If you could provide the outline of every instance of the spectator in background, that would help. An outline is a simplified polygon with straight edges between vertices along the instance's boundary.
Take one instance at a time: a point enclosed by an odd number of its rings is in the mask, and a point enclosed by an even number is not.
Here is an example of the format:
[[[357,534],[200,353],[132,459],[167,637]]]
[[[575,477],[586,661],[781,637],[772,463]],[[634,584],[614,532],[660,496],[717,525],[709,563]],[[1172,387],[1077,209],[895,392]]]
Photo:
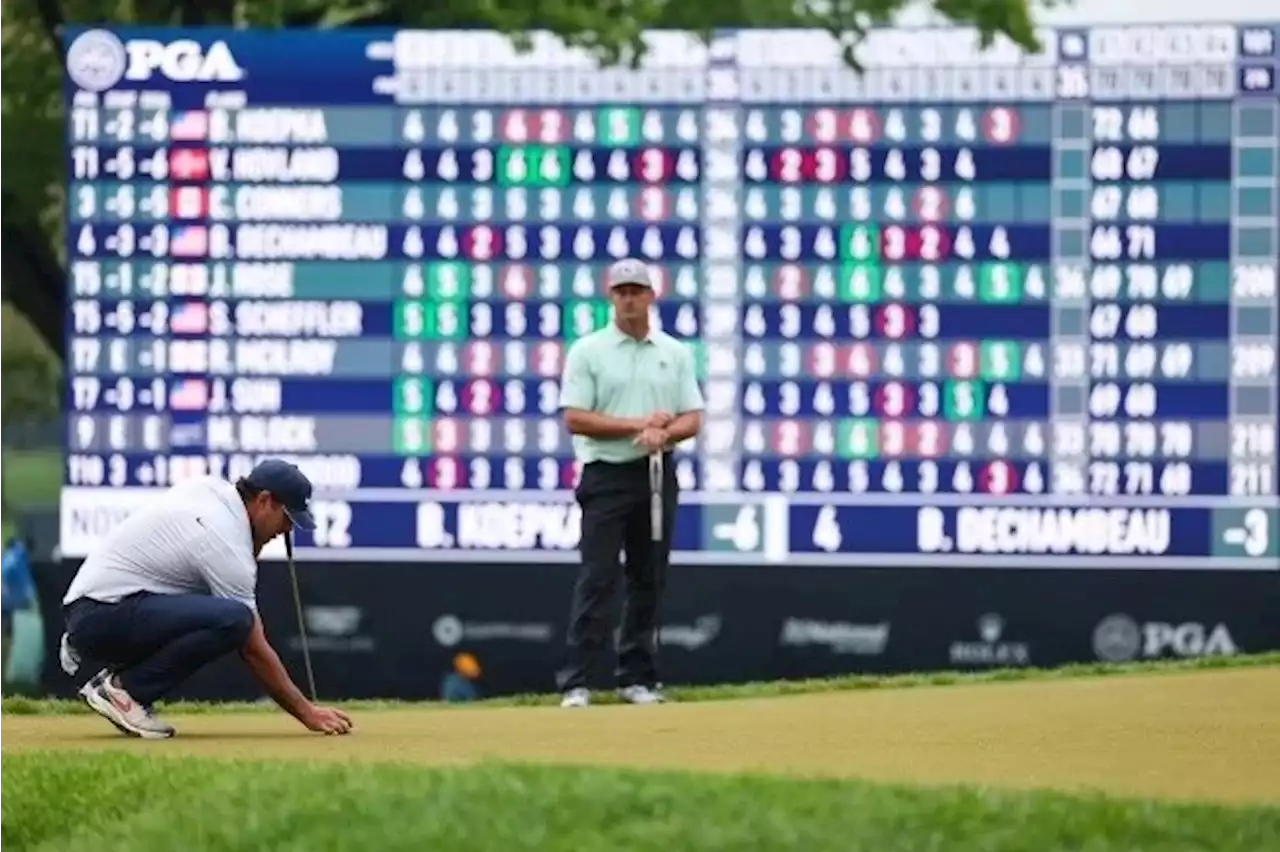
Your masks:
[[[445,675],[442,680],[440,694],[441,700],[448,702],[465,702],[479,700],[480,694],[476,681],[481,673],[479,662],[472,654],[464,652],[456,654],[453,660],[453,671]]]
[[[6,679],[10,670],[9,654],[14,627],[14,615],[31,607],[35,600],[34,583],[32,579],[27,544],[19,538],[11,536],[5,543],[0,570],[2,607],[3,611],[3,640],[0,644],[0,660]]]

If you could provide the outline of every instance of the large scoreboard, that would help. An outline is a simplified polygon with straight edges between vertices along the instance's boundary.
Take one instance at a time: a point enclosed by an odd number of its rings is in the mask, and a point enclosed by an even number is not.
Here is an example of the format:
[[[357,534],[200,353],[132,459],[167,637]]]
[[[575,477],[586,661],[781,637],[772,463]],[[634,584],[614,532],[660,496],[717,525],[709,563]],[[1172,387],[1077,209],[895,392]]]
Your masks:
[[[298,536],[301,555],[340,561],[574,561],[580,522],[570,441],[557,410],[559,377],[573,341],[611,321],[601,272],[622,256],[648,261],[662,284],[655,319],[694,351],[707,403],[703,433],[676,453],[682,495],[674,539],[675,563],[1280,568],[1277,359],[1280,137],[1280,25],[1210,22],[1045,28],[1034,56],[959,28],[880,29],[859,50],[865,73],[848,70],[833,39],[812,31],[728,31],[703,44],[685,33],[656,32],[640,67],[605,68],[543,34],[523,53],[492,32],[76,29],[65,33],[67,352],[62,552],[81,557],[126,513],[193,475],[240,476],[265,455],[294,459],[317,484],[316,531]]]

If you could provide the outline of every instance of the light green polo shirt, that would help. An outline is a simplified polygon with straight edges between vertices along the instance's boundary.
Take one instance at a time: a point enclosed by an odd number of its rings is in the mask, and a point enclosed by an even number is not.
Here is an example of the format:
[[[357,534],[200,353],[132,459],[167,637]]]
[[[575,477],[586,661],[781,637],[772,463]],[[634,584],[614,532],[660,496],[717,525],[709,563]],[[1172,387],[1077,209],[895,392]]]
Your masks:
[[[702,409],[704,405],[691,350],[668,334],[654,330],[644,341],[638,341],[623,332],[611,321],[607,326],[575,342],[567,352],[559,402],[561,408],[575,408],[616,417],[629,418],[644,417],[657,410],[663,410],[674,415]],[[603,440],[574,435],[573,444],[576,458],[585,464],[593,461],[624,462],[644,457],[648,453],[628,439]]]

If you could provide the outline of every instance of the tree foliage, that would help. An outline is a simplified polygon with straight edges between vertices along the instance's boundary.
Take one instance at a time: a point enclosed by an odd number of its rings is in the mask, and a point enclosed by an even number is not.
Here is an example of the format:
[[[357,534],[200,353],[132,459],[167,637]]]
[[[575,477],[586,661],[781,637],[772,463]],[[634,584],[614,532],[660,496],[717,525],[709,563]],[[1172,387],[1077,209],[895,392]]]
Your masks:
[[[13,424],[39,423],[44,424],[56,421],[59,409],[59,392],[60,371],[58,362],[25,318],[5,305],[0,314],[0,422],[7,428]]]
[[[587,49],[605,64],[636,63],[643,57],[642,33],[649,29],[683,29],[707,36],[718,27],[799,27],[824,29],[838,36],[846,47],[846,60],[857,67],[856,46],[871,26],[890,25],[909,0],[825,0],[811,3],[794,0],[445,0],[60,0],[4,0],[2,20],[3,41],[1,86],[3,90],[2,136],[5,218],[36,219],[55,256],[63,261],[63,175],[61,87],[62,65],[57,33],[64,24],[290,26],[346,27],[375,25],[432,28],[487,28],[507,33],[518,46],[529,30],[550,30],[571,46]],[[932,7],[944,18],[977,27],[985,44],[1000,34],[1029,49],[1037,48],[1027,0],[932,0]],[[39,332],[59,351],[47,323],[33,317]]]

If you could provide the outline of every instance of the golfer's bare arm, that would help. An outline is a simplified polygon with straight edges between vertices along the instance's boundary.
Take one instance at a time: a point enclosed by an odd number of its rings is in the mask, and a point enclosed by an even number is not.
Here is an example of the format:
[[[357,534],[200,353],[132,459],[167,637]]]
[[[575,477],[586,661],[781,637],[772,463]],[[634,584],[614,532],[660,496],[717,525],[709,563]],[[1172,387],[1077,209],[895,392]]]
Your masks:
[[[278,655],[268,642],[256,604],[257,565],[252,556],[242,547],[235,547],[220,536],[216,530],[208,528],[200,547],[198,564],[213,594],[241,602],[253,612],[253,624],[248,638],[239,653],[254,677],[280,707],[300,721],[312,707],[311,703],[293,682]]]
[[[252,629],[240,654],[255,678],[281,708],[300,721],[311,708],[311,703],[293,682],[278,655],[267,640],[261,618],[255,610]]]
[[[566,429],[572,434],[599,439],[633,438],[643,430],[643,421],[635,419],[619,418],[581,409],[566,408],[564,416]]]
[[[644,421],[639,419],[621,418],[595,412],[596,394],[594,373],[577,346],[569,350],[562,379],[560,405],[564,412],[565,427],[571,434],[600,439],[617,439],[634,437],[644,429]]]

